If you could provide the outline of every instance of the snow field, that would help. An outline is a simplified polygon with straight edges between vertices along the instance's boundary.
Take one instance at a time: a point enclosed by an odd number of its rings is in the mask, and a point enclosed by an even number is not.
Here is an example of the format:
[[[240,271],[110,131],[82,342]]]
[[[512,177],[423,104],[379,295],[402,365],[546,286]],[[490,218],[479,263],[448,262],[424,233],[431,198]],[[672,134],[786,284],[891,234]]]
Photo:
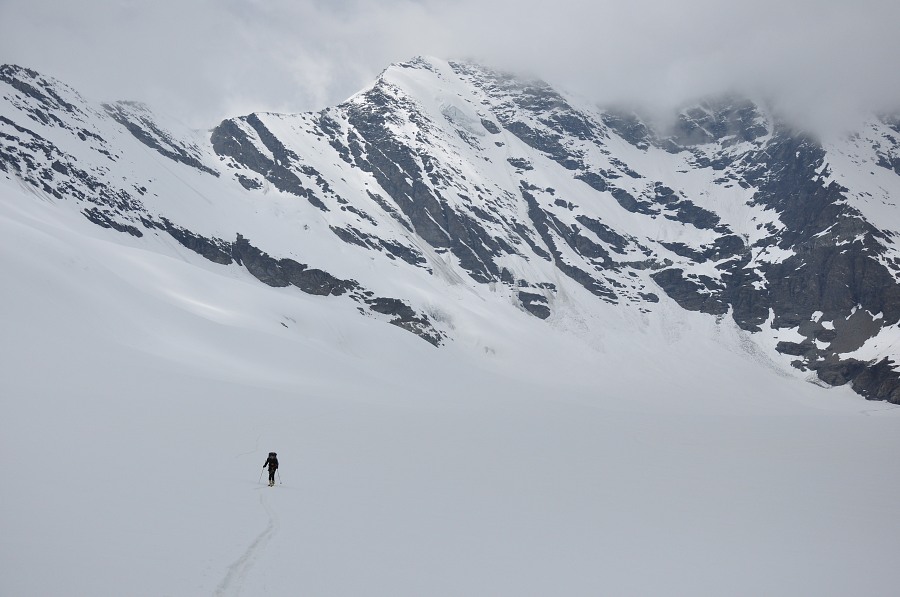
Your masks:
[[[887,595],[900,580],[893,558],[900,544],[900,480],[894,472],[899,411],[881,403],[866,403],[844,387],[825,391],[755,356],[749,340],[727,323],[662,304],[652,315],[621,308],[582,309],[579,289],[566,296],[568,318],[542,322],[461,288],[456,295],[425,297],[452,319],[460,339],[439,350],[397,328],[356,314],[354,303],[265,287],[237,266],[220,267],[163,240],[137,240],[92,226],[80,217],[4,185],[0,199],[0,257],[7,282],[0,289],[0,314],[5,341],[0,344],[0,562],[0,594],[9,595],[673,595]],[[279,452],[282,484],[272,490],[259,482],[266,453]]]

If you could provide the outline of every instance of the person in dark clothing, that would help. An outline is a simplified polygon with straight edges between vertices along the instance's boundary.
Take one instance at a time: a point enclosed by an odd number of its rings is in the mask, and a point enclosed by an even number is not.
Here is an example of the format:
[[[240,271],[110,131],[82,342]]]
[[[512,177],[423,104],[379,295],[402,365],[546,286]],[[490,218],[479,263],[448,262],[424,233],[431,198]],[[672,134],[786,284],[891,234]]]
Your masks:
[[[263,468],[268,467],[269,479],[269,487],[274,486],[275,482],[275,473],[278,468],[278,464],[277,455],[275,452],[270,452],[266,461],[263,466]]]

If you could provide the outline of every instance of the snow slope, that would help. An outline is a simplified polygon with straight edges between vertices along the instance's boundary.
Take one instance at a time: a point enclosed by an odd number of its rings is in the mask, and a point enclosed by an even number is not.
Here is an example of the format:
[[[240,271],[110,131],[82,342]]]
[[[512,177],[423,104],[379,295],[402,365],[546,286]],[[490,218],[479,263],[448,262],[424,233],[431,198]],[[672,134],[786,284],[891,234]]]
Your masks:
[[[900,546],[900,478],[894,473],[900,412],[883,403],[866,403],[845,387],[827,389],[805,382],[776,363],[730,320],[687,311],[665,300],[652,313],[609,306],[568,310],[570,318],[551,326],[517,309],[495,309],[472,291],[422,297],[451,311],[458,339],[438,350],[403,330],[354,313],[353,303],[260,284],[243,267],[217,265],[174,243],[130,236],[99,227],[27,187],[0,180],[0,315],[5,339],[0,345],[0,595],[410,595],[889,595],[900,582],[894,556]],[[282,483],[271,489],[258,482],[265,455],[279,452]]]

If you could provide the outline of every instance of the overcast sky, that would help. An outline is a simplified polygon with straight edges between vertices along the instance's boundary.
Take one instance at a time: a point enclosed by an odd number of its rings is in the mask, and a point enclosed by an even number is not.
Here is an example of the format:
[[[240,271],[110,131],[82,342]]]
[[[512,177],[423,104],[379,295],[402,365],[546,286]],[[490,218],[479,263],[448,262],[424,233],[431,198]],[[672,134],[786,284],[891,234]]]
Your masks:
[[[844,119],[861,109],[900,108],[900,3],[896,0],[762,0],[743,2],[716,0],[621,0],[616,2],[563,0],[0,0],[0,62],[18,63],[62,79],[93,100],[136,99],[196,127],[212,125],[223,118],[256,110],[295,111],[316,110],[340,101],[367,84],[389,64],[421,54],[449,58],[472,58],[504,68],[526,69],[567,90],[602,103],[638,102],[653,109],[672,106],[705,94],[734,90],[771,97],[785,109],[819,124]]]

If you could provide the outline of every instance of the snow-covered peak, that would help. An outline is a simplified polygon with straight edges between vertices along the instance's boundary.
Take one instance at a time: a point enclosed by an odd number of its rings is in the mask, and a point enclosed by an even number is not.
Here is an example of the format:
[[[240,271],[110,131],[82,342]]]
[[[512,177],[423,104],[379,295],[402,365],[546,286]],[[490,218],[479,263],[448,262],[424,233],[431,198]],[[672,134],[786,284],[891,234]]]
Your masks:
[[[0,65],[0,82],[4,83],[15,89],[20,98],[26,97],[37,103],[46,109],[55,112],[63,112],[76,113],[80,112],[79,106],[85,103],[84,99],[74,90],[67,85],[51,77],[47,77],[33,70],[15,65],[9,64]]]
[[[473,63],[419,57],[389,66],[372,85],[338,106],[307,114],[254,113],[222,122],[207,140],[131,101],[96,106],[35,73],[7,68],[5,172],[55,197],[73,199],[90,222],[137,237],[168,238],[222,266],[241,266],[265,284],[348,298],[370,316],[382,317],[433,342],[454,341],[465,317],[449,306],[461,288],[502,309],[509,308],[596,342],[596,331],[570,322],[591,319],[604,304],[625,313],[648,314],[672,306],[730,319],[760,340],[776,359],[840,384],[888,355],[865,344],[898,324],[894,233],[900,230],[890,199],[897,188],[896,129],[881,120],[850,142],[825,145],[780,125],[758,104],[736,97],[711,98],[681,111],[674,131],[660,131],[633,114],[602,110],[561,93],[544,82],[519,78]],[[839,261],[841,274],[799,301],[794,283],[802,277],[804,288],[819,287],[822,272]],[[856,305],[880,318],[837,326]],[[849,367],[842,354],[866,355],[867,364]],[[874,295],[863,291],[869,285],[885,289]],[[874,163],[880,176],[862,175]],[[865,269],[864,279],[848,274]]]

